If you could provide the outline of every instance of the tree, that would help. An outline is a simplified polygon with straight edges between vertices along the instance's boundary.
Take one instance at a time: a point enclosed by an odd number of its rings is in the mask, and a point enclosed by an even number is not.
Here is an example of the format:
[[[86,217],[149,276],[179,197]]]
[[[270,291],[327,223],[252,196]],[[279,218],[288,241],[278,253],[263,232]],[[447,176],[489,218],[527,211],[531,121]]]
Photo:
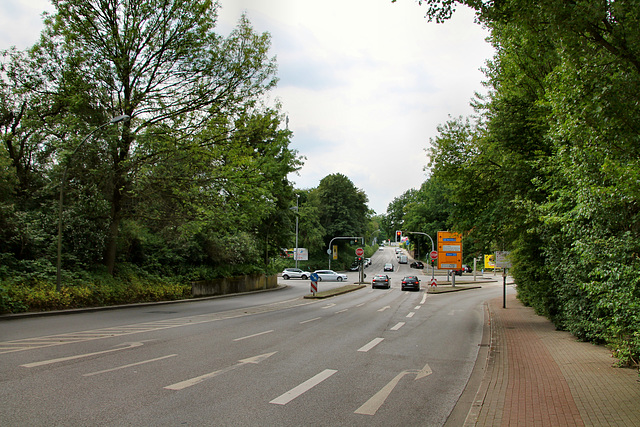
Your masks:
[[[267,55],[270,41],[268,34],[255,34],[245,16],[227,39],[214,33],[218,4],[207,0],[147,0],[138,2],[90,0],[53,0],[57,12],[45,20],[46,28],[37,49],[41,57],[46,58],[59,80],[57,90],[61,92],[70,89],[79,94],[78,107],[92,123],[104,123],[110,115],[127,114],[133,119],[122,128],[120,135],[103,146],[101,157],[106,164],[103,183],[110,209],[104,261],[109,271],[113,271],[116,262],[118,235],[122,219],[131,214],[126,210],[133,196],[133,174],[172,156],[186,156],[195,147],[194,142],[211,122],[223,123],[222,128],[209,143],[226,141],[238,115],[253,105],[259,96],[275,84],[275,63]],[[76,139],[68,137],[61,141],[64,146],[74,146]]]
[[[338,236],[365,236],[368,210],[367,206],[368,198],[362,190],[357,189],[349,178],[344,175],[337,173],[325,177],[320,181],[319,185],[310,196],[311,201],[318,210],[319,220],[326,233],[324,238],[326,248],[332,238]]]

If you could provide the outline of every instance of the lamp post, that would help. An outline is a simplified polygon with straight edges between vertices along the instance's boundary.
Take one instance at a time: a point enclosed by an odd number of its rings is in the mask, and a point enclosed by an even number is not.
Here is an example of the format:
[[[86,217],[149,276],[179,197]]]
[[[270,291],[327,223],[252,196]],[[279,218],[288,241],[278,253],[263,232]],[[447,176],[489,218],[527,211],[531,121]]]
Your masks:
[[[294,254],[295,260],[295,268],[298,268],[298,235],[299,227],[298,229],[299,221],[299,193],[295,196],[297,197],[296,202],[296,231],[295,250]]]
[[[66,160],[66,164],[63,173],[60,186],[59,207],[58,229],[57,248],[57,274],[56,291],[61,292],[61,264],[62,242],[62,215],[64,191],[64,187],[69,163],[71,159],[80,148],[89,138],[92,135],[99,130],[109,125],[129,121],[131,116],[125,114],[114,117],[109,122],[102,125],[95,129],[86,136]]]

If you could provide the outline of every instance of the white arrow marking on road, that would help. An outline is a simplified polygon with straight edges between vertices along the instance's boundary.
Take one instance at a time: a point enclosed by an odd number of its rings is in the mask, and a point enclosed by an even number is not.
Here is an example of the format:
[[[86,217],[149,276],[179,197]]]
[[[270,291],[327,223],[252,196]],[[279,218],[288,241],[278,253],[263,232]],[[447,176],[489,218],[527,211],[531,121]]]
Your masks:
[[[386,311],[384,310],[389,309],[392,307],[390,306],[387,306],[383,307],[377,311],[381,312]]]
[[[360,407],[355,412],[355,413],[367,415],[374,415],[386,400],[390,394],[405,375],[416,374],[415,380],[421,379],[431,374],[433,372],[427,363],[421,370],[407,370],[400,373],[379,391]]]
[[[270,403],[275,404],[284,405],[288,403],[322,382],[337,372],[337,370],[327,369],[318,374],[301,384],[287,392],[269,402]]]
[[[114,349],[97,352],[78,355],[36,362],[20,365],[20,366],[24,367],[29,368],[51,364],[77,359],[103,354],[135,348],[143,345],[143,342],[134,342],[130,343],[125,343],[126,347],[122,347]]]
[[[257,364],[277,353],[278,352],[272,352],[241,360],[237,363],[226,368],[206,374],[168,386],[164,387],[164,389],[173,390],[181,390],[200,383],[216,376],[233,370],[248,363]]]

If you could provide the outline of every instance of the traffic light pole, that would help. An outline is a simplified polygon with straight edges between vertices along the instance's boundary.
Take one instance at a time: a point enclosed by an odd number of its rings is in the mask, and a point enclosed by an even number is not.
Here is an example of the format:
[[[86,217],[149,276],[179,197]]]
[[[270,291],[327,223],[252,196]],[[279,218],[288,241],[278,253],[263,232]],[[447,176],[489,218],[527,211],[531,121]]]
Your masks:
[[[413,232],[409,231],[405,233],[412,234],[417,234],[426,236],[430,239],[431,243],[431,252],[435,251],[434,250],[434,242],[432,238],[427,234],[422,232]],[[434,273],[435,268],[434,267],[434,263],[432,259],[432,280],[433,280],[435,276],[435,271]]]
[[[329,244],[329,248],[327,249],[327,253],[329,256],[329,269],[331,269],[332,248],[332,245],[335,240],[354,240],[361,239],[361,243],[364,247],[364,237],[360,236],[356,237],[335,237],[331,240]]]

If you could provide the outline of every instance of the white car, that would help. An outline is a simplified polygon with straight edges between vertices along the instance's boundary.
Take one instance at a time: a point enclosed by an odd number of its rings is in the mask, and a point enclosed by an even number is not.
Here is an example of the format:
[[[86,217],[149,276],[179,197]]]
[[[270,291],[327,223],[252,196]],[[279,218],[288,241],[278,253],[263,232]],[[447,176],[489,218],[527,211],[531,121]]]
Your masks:
[[[332,270],[318,270],[313,273],[318,274],[318,281],[337,281],[339,282],[346,281],[348,278],[346,274],[338,273]]]
[[[304,271],[298,268],[285,268],[282,273],[282,277],[285,281],[291,278],[298,278],[300,279],[305,280],[309,278],[311,273],[306,271]]]

